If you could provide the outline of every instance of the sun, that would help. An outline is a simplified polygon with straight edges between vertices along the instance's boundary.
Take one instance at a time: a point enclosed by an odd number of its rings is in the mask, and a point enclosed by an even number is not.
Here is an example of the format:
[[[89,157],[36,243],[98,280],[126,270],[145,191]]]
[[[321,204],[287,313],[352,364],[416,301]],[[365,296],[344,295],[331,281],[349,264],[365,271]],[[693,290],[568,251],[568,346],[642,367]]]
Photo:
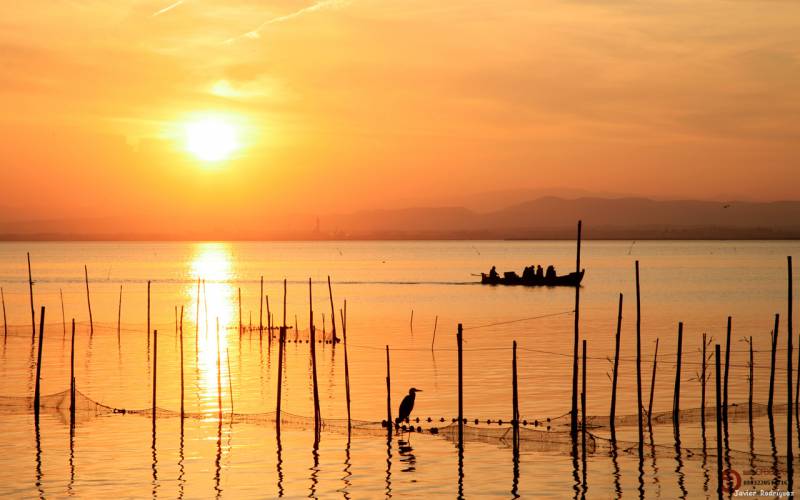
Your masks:
[[[216,162],[228,159],[239,147],[236,130],[233,125],[223,119],[217,118],[205,118],[187,123],[185,127],[185,147],[187,151],[202,161],[211,162]]]

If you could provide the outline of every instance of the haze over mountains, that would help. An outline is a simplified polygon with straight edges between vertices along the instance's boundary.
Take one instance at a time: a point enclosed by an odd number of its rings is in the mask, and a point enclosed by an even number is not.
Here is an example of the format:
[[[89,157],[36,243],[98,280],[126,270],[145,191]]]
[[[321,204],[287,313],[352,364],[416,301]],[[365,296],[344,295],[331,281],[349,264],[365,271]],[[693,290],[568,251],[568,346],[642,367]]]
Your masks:
[[[632,197],[615,198],[593,197],[565,198],[546,196],[532,200],[483,211],[461,207],[416,207],[401,209],[364,210],[346,214],[318,216],[311,214],[279,216],[268,214],[236,219],[187,217],[157,218],[153,216],[105,217],[78,219],[25,220],[5,208],[0,219],[0,238],[7,240],[150,240],[343,239],[557,239],[574,237],[576,220],[583,220],[585,238],[595,239],[800,239],[800,201],[764,202],[731,202],[676,200],[656,200]],[[499,204],[503,197],[493,196],[486,206]]]

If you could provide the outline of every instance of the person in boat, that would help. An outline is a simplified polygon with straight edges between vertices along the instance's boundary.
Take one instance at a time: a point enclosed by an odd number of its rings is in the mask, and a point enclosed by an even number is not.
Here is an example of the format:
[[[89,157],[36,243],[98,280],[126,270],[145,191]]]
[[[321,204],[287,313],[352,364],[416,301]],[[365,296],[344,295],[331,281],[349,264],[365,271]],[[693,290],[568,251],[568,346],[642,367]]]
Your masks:
[[[541,265],[538,265],[537,268],[536,273],[536,277],[539,279],[543,279],[544,277],[544,271]]]
[[[498,278],[498,274],[496,270],[496,266],[492,266],[492,267],[489,273],[489,277],[492,279],[494,279]]]
[[[556,277],[556,273],[555,269],[553,265],[549,265],[547,268],[545,277],[548,279],[552,279]]]
[[[526,280],[531,280],[534,278],[535,274],[535,266],[528,266],[523,269],[522,279],[528,281]]]

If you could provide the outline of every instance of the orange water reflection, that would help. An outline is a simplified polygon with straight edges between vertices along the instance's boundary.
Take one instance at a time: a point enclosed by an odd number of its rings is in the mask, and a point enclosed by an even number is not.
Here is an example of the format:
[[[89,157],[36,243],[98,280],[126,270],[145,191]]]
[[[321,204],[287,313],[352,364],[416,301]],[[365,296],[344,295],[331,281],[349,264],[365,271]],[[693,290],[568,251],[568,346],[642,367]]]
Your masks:
[[[228,365],[227,354],[229,350],[229,334],[239,323],[234,324],[234,318],[236,291],[230,282],[236,277],[232,271],[232,257],[230,245],[225,243],[197,243],[194,248],[188,273],[194,283],[187,285],[186,295],[190,297],[190,314],[195,315],[197,338],[195,342],[197,353],[197,382],[201,408],[208,412],[218,411],[221,403],[224,410],[228,411],[229,391]]]

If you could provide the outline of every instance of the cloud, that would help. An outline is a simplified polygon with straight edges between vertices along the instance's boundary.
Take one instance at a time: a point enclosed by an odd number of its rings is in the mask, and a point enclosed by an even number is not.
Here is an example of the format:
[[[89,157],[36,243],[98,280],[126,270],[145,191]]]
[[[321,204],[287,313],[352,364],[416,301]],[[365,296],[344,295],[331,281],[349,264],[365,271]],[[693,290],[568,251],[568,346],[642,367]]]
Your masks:
[[[152,14],[152,17],[156,17],[170,11],[184,3],[184,0],[177,0],[177,1],[159,10]]]
[[[283,15],[268,19],[252,30],[226,40],[225,43],[229,44],[241,38],[246,38],[255,39],[260,38],[260,32],[266,27],[270,25],[277,24],[289,21],[310,13],[317,12],[323,10],[335,9],[347,6],[350,2],[347,0],[322,0],[313,4],[288,14]]]

